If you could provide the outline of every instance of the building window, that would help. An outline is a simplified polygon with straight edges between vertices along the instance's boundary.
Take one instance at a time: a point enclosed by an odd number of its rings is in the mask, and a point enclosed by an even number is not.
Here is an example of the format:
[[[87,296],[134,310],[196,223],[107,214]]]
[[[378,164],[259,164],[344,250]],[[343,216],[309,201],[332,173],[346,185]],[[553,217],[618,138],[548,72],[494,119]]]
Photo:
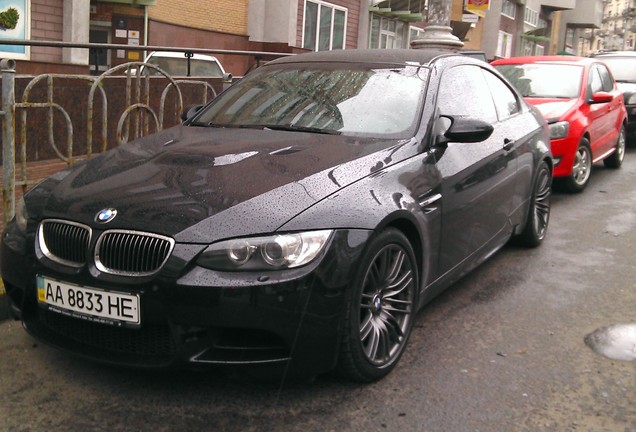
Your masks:
[[[516,4],[509,0],[504,0],[502,7],[502,14],[512,19],[515,19]]]
[[[422,38],[424,33],[424,29],[423,29],[416,27],[411,26],[409,30],[409,44],[414,40],[416,40]]]
[[[572,28],[567,28],[566,30],[565,45],[568,47],[573,47],[574,41],[574,29]]]
[[[405,37],[408,26],[405,22],[393,19],[386,18],[372,13],[371,20],[369,43],[369,48],[379,48],[383,49],[402,48],[407,48],[409,42],[408,37]],[[411,32],[411,40],[413,40],[413,36]]]
[[[529,25],[536,27],[537,26],[539,17],[539,13],[536,11],[526,7],[525,12],[524,18],[524,22]]]
[[[522,45],[522,51],[524,56],[531,56],[533,55],[535,43],[524,39]]]
[[[310,49],[314,51],[321,51],[345,48],[347,9],[343,8],[324,2],[312,0],[306,0],[304,12],[303,48]]]
[[[497,50],[496,55],[501,58],[506,58],[512,56],[512,47],[513,35],[499,30],[498,39]]]

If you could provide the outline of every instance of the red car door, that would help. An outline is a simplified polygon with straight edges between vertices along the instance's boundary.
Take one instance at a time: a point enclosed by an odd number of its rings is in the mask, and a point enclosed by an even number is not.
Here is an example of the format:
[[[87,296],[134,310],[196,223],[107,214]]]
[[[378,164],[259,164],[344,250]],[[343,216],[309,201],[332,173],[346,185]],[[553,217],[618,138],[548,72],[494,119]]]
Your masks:
[[[623,102],[621,93],[617,90],[613,81],[604,66],[596,64],[591,67],[588,74],[587,97],[590,139],[590,143],[592,152],[593,159],[597,160],[613,148],[619,132],[622,119]]]

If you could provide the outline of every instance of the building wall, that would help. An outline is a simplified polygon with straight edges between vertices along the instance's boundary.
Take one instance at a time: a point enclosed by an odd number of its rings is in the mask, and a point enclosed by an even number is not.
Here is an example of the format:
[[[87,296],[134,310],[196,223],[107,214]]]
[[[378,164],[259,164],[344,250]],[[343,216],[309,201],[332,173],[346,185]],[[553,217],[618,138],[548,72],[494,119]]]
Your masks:
[[[191,27],[204,30],[240,35],[247,35],[248,0],[200,0],[194,1],[172,0],[157,0],[156,5],[148,8],[149,18],[155,21],[177,24],[183,27]]]
[[[36,40],[59,41],[63,41],[63,0],[32,0],[31,5],[31,39]],[[62,63],[62,49],[50,47],[31,47],[31,61],[39,62]]]

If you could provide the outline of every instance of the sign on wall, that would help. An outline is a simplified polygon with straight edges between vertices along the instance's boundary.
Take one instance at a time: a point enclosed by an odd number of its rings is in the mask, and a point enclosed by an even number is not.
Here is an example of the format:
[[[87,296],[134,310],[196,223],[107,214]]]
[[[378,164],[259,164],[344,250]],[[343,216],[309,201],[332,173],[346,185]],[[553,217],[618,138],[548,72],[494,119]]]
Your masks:
[[[489,0],[466,0],[465,6],[467,11],[485,11],[489,10],[490,2]]]
[[[0,39],[5,39],[28,40],[30,36],[30,4],[31,0],[0,0]],[[0,58],[29,59],[30,54],[30,50],[28,46],[16,45],[0,45]]]

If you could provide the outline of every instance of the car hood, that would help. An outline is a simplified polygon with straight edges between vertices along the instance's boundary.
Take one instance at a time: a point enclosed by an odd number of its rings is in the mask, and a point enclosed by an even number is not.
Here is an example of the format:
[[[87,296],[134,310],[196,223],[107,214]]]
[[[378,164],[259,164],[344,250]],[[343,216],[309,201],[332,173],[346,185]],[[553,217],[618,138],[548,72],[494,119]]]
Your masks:
[[[547,121],[556,121],[562,118],[568,111],[574,107],[577,102],[577,99],[535,98],[528,97],[524,99],[532,105],[534,105],[541,113]]]
[[[235,236],[271,232],[308,207],[351,183],[396,160],[400,148],[409,141],[387,140],[281,131],[242,129],[226,129],[185,126],[179,126],[120,147],[53,176],[27,195],[29,212],[36,208],[35,217],[69,219],[97,228],[115,228],[150,231],[175,237],[178,242],[207,242]],[[108,208],[117,210],[117,216],[105,226],[95,222],[97,213]]]

